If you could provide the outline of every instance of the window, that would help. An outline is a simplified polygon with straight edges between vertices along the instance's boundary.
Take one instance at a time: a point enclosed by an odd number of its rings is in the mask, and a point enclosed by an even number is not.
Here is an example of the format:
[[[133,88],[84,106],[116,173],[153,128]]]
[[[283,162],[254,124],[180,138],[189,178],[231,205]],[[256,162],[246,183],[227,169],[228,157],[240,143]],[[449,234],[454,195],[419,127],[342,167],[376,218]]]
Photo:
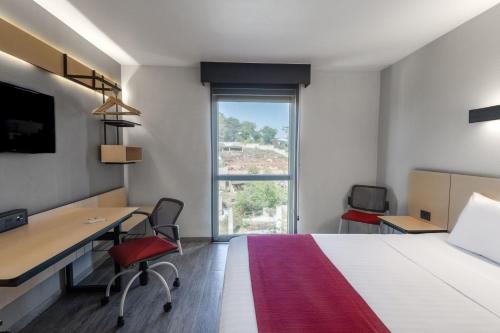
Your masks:
[[[214,240],[227,240],[236,235],[258,233],[289,233],[295,231],[296,201],[296,113],[297,88],[252,88],[212,86],[212,163],[213,167],[212,188],[212,219]]]

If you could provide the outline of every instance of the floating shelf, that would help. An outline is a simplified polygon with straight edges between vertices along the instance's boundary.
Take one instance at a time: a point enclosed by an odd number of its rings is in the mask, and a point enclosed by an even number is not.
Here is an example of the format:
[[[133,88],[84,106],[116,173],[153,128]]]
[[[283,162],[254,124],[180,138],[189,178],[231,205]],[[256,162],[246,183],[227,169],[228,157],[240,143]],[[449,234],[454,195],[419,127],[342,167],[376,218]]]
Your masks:
[[[105,92],[119,92],[122,90],[117,83],[107,78],[103,75],[71,58],[71,57],[66,54],[63,54],[63,76],[68,79],[86,87],[93,90],[98,90],[105,94]]]
[[[112,96],[121,89],[117,82],[101,73],[97,72],[93,69],[45,42],[16,26],[0,18],[0,51],[4,52],[34,65],[55,74],[66,78],[93,90],[97,90],[108,96]]]
[[[119,145],[101,145],[101,163],[118,164],[126,164],[138,162],[142,161],[142,148],[140,147]]]
[[[122,119],[117,120],[107,119],[102,119],[101,121],[106,125],[110,126],[119,127],[130,127],[141,126],[141,124],[125,120],[120,120]]]

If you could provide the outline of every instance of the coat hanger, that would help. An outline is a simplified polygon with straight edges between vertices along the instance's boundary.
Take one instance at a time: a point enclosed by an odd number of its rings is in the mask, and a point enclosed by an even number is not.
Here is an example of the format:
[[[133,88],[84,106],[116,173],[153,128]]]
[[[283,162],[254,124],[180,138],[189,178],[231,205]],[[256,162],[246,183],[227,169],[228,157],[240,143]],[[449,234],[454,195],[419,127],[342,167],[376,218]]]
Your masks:
[[[105,103],[92,111],[92,114],[99,115],[140,115],[141,113],[140,111],[132,107],[125,104],[122,100],[115,96],[109,96]],[[128,111],[120,111],[122,112],[115,111],[111,112],[107,112],[107,110],[114,106],[119,106]]]

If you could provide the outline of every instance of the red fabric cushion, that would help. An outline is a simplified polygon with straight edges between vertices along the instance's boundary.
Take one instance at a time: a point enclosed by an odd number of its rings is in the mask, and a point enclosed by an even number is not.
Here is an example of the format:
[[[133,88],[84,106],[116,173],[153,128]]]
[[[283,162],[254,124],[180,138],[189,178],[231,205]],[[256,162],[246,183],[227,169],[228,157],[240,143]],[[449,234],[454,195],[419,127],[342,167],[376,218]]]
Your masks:
[[[342,219],[352,221],[369,224],[379,224],[380,222],[378,216],[382,214],[374,214],[362,212],[354,210],[350,210],[348,211],[342,215]]]
[[[167,240],[154,236],[131,240],[112,247],[109,251],[110,256],[123,267],[127,267],[134,263],[146,260],[178,248],[176,244]]]

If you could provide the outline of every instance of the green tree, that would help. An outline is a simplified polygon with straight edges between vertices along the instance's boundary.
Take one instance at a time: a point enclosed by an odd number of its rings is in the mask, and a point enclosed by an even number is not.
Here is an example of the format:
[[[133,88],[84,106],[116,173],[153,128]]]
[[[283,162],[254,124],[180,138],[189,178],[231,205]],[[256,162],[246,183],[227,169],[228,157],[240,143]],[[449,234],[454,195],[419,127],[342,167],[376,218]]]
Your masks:
[[[240,140],[246,142],[253,142],[258,141],[259,137],[260,139],[260,134],[257,132],[255,123],[247,121],[243,121],[241,124],[239,136]]]
[[[241,130],[241,125],[238,119],[237,119],[233,117],[229,117],[224,119],[224,136],[222,136],[223,140],[227,142],[231,142],[238,141]]]
[[[264,126],[260,131],[261,136],[263,144],[270,144],[272,143],[272,139],[274,139],[277,133],[277,130],[268,126]]]
[[[273,182],[259,181],[261,182],[253,182],[245,184],[244,189],[238,192],[236,197],[234,206],[236,214],[240,216],[250,216],[250,215],[262,213],[263,208],[275,208],[279,205],[287,202],[287,195],[286,190],[279,185]]]
[[[226,128],[226,119],[223,113],[219,112],[218,113],[218,122],[219,136],[219,140],[224,141],[226,136],[227,129]]]

